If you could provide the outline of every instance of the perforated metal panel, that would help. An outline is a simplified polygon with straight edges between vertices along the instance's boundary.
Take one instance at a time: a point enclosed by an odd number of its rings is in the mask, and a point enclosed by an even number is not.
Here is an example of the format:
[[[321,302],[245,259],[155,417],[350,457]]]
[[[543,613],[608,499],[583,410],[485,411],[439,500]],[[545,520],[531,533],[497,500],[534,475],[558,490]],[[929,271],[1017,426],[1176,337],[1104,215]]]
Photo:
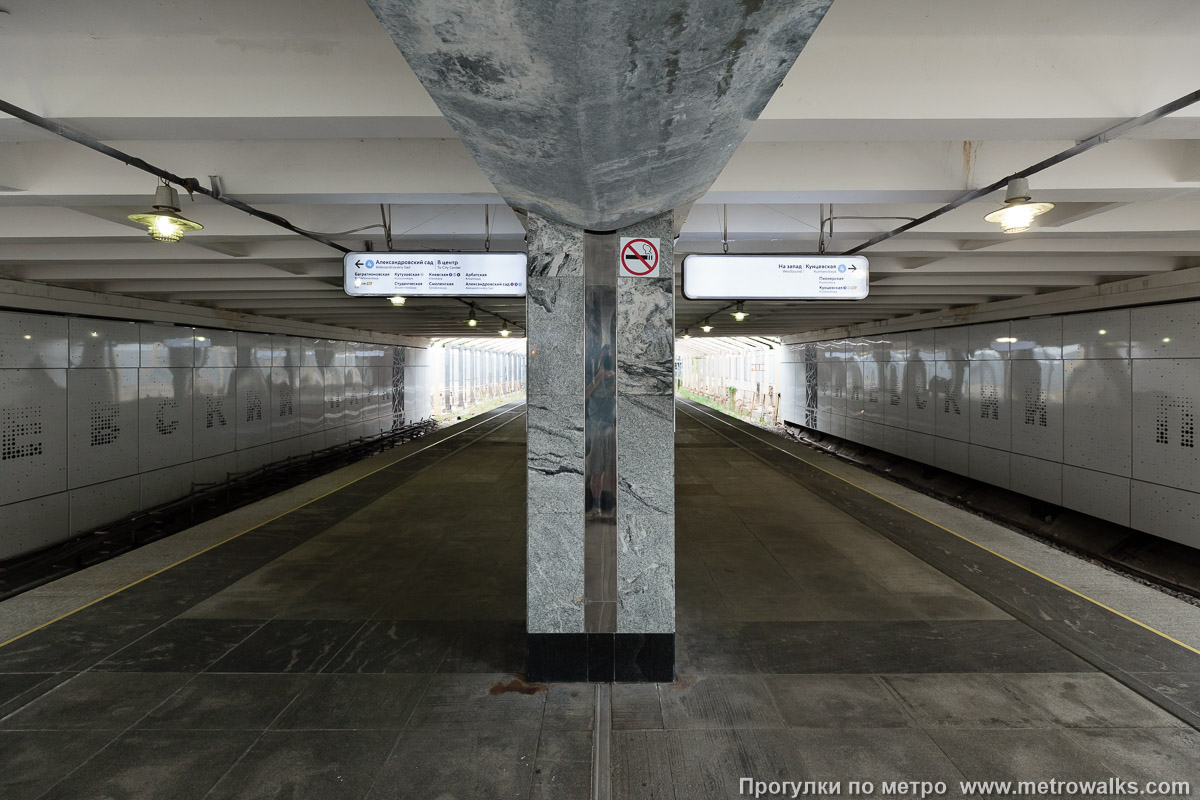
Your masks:
[[[267,444],[241,449],[236,452],[237,464],[237,472],[242,473],[252,471],[272,461],[272,444]]]
[[[883,449],[887,452],[903,457],[908,457],[907,443],[907,432],[903,429],[894,427],[886,424],[883,428]]]
[[[923,463],[932,465],[936,464],[935,436],[910,430],[906,433],[906,442],[907,458]]]
[[[272,462],[277,462],[294,456],[298,456],[302,454],[302,440],[299,436],[272,442],[270,460]]]
[[[196,328],[194,331],[195,367],[222,367],[229,368],[238,366],[237,359],[238,352],[237,343],[237,332],[230,331]]]
[[[69,518],[68,493],[63,492],[5,505],[0,505],[0,561],[56,544],[68,538]]]
[[[270,443],[271,419],[271,405],[270,366],[266,367],[237,367],[236,372],[236,390],[237,396],[236,419],[236,444],[238,450],[257,447]]]
[[[862,443],[863,433],[862,434],[863,422],[861,416],[849,416],[844,419],[842,431],[839,435],[853,442]]]
[[[859,419],[864,412],[866,390],[864,372],[864,363],[856,360],[846,362],[845,366],[846,382],[846,404],[844,414]]]
[[[187,495],[192,491],[195,469],[193,461],[183,464],[143,473],[139,476],[140,480],[140,507],[144,509],[153,507]]]
[[[299,367],[302,363],[305,340],[296,337],[276,334],[272,336],[272,367],[279,367],[290,368]]]
[[[325,391],[324,376],[322,368],[315,366],[305,366],[300,368],[299,374],[300,384],[300,418],[299,429],[302,434],[318,432],[323,430],[325,426]]]
[[[1165,358],[1169,359],[1200,358],[1200,303],[1182,303],[1169,305],[1135,308],[1131,310],[1131,346],[1133,358]]]
[[[1010,323],[1010,336],[1017,341],[1010,345],[1009,358],[1015,360],[1061,360],[1063,347],[1063,317],[1049,317],[1049,318],[1017,320]]]
[[[1014,491],[1058,505],[1062,505],[1062,463],[1040,459],[1014,453],[1010,459],[1010,488]]]
[[[968,341],[968,357],[972,360],[1000,360],[1008,358],[1011,344],[1010,322],[998,322],[972,325],[967,327]]]
[[[237,457],[235,452],[230,452],[194,461],[194,480],[197,485],[219,483],[225,481],[229,476],[237,471]],[[315,450],[321,448],[310,448]]]
[[[1062,506],[1123,525],[1130,525],[1130,479],[1068,465],[1064,465],[1062,472]]]
[[[942,469],[964,475],[969,475],[969,446],[966,442],[962,442],[935,436],[935,465]]]
[[[193,457],[199,459],[233,451],[237,447],[236,438],[238,411],[236,385],[237,370],[231,367],[204,367],[194,370],[193,413]]]
[[[144,368],[139,371],[138,431],[139,471],[144,472],[192,460],[192,424],[193,420],[192,397],[193,369],[187,368]],[[191,362],[191,353],[187,353],[187,361]]]
[[[1009,452],[972,444],[968,451],[968,471],[969,477],[1006,489],[1010,487],[1010,456]]]
[[[868,420],[862,420],[861,444],[878,449],[884,449],[884,426],[880,423],[873,422]]]
[[[70,339],[69,352],[71,368],[109,368],[138,367],[140,363],[140,332],[137,323],[119,321],[82,318],[69,318],[68,325]]]
[[[836,361],[831,364],[832,397],[831,409],[835,416],[845,416],[848,412],[849,399],[847,371],[847,364],[843,361]]]
[[[1117,358],[1124,359],[1130,357],[1130,309],[1119,309],[1108,311],[1063,316],[1063,359],[1102,359]]]
[[[67,487],[67,416],[65,387],[67,369],[0,369],[0,470],[5,477],[0,483],[0,505],[64,491]],[[66,349],[63,339],[63,356]]]
[[[892,360],[879,364],[881,401],[884,424],[901,429],[907,428],[908,402],[906,396],[905,376],[908,364],[902,360]]]
[[[276,442],[296,437],[300,432],[301,392],[299,381],[299,367],[286,367],[278,366],[271,369],[271,441]]]
[[[880,423],[884,421],[884,411],[886,404],[886,394],[880,376],[881,372],[880,363],[872,361],[865,361],[860,364],[862,375],[863,386],[862,395],[862,408],[864,420]]]
[[[273,338],[271,334],[243,332],[237,332],[237,367],[262,367],[269,368],[273,365],[274,357]]]
[[[906,416],[908,429],[931,435],[935,433],[938,387],[936,362],[929,360],[917,360],[906,363],[906,391],[907,403]]]
[[[1200,444],[1197,440],[1197,417],[1200,410],[1200,359],[1133,359],[1133,424],[1132,478],[1196,492],[1200,490]]]
[[[1137,529],[1193,547],[1200,547],[1200,494],[1175,488],[1134,480],[1131,484],[1131,523]]]
[[[137,473],[139,469],[138,443],[139,439],[139,371],[136,367],[104,369],[83,368],[67,370],[68,486],[74,488],[119,478]],[[132,349],[133,361],[137,362],[138,346],[135,340]]]
[[[970,362],[963,360],[956,361],[938,361],[935,365],[936,378],[934,383],[935,393],[932,400],[934,408],[934,432],[939,437],[965,441],[969,440],[971,423],[970,414],[970,377],[973,366]]]
[[[140,506],[140,477],[136,475],[70,490],[70,518],[69,534],[73,534],[93,530],[105,524],[122,518],[138,510]]]
[[[345,390],[345,367],[332,366],[324,369],[325,413],[325,429],[330,429],[341,427],[345,422],[346,405]]]
[[[934,341],[934,354],[936,360],[966,360],[969,352],[969,332],[966,326],[939,328],[932,330]]]
[[[67,368],[69,363],[68,326],[66,318],[46,315],[0,312],[0,369],[28,368],[33,369],[48,369]]]
[[[970,379],[971,395],[969,416],[970,424],[970,442],[1002,450],[1011,450],[1010,377],[1011,362],[1004,360],[979,360],[971,363]]]
[[[1011,382],[1011,449],[1015,452],[1059,462],[1063,461],[1063,362],[1059,360],[1030,360],[1021,358],[1013,360],[1010,366]]]
[[[1077,359],[1064,362],[1064,463],[1128,477],[1131,473],[1132,431],[1132,362],[1125,359]]]
[[[194,348],[194,331],[191,327],[142,324],[139,326],[140,344],[140,366],[144,368],[172,368],[189,369],[194,366],[195,357]]]

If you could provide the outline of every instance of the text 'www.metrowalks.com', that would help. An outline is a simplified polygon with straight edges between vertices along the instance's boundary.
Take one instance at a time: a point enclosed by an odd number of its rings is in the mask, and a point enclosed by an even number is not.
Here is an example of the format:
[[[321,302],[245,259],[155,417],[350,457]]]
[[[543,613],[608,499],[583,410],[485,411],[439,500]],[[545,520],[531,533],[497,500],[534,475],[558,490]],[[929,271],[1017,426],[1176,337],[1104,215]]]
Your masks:
[[[1186,798],[1191,796],[1191,783],[1186,781],[1136,781],[1113,778],[1093,781],[1081,780],[1008,781],[957,781],[951,784],[942,781],[904,780],[875,782],[869,781],[765,781],[752,778],[739,778],[739,795],[756,798],[834,796],[896,798],[965,797],[999,798],[1004,797],[1135,797]]]

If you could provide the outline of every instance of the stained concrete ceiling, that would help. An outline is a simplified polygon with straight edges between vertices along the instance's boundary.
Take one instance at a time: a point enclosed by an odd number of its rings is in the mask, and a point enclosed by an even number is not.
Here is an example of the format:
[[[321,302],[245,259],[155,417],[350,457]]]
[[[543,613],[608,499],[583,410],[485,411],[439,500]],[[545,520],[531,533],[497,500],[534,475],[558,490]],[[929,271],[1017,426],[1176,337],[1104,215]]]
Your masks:
[[[780,84],[834,0],[667,0],[613,3],[584,0],[366,0],[471,154],[508,204],[589,230],[613,230],[695,201],[712,184]]]
[[[201,3],[164,3],[159,0],[3,0],[0,18],[0,98],[83,129],[183,176],[222,175],[226,192],[313,229],[332,233],[379,222],[379,203],[391,205],[396,248],[483,249],[485,207],[490,204],[492,249],[522,249],[523,228],[363,0],[205,0]],[[684,220],[676,253],[721,252],[725,219],[730,253],[816,251],[821,204],[837,216],[919,216],[971,188],[989,183],[1109,126],[1194,90],[1200,70],[1200,4],[1192,0],[1090,0],[1083,15],[1078,3],[1019,0],[991,3],[956,0],[837,0],[729,162]],[[1061,206],[1028,233],[1007,237],[982,217],[1001,203],[999,192],[868,250],[873,277],[869,299],[852,303],[750,303],[751,316],[738,326],[720,305],[676,300],[680,330],[713,315],[713,335],[789,333],[1085,290],[1130,277],[1174,278],[1200,258],[1200,107],[1192,107],[1032,178],[1033,194]],[[206,228],[177,245],[156,244],[123,217],[149,204],[154,178],[0,114],[0,296],[31,281],[218,309],[369,330],[428,336],[459,336],[467,330],[461,303],[426,298],[395,309],[382,299],[348,298],[340,288],[340,253],[199,196],[183,209]],[[829,250],[837,253],[897,224],[894,219],[837,219]],[[353,249],[385,246],[380,229],[335,238]],[[483,306],[521,324],[524,301],[483,302]],[[500,324],[484,314],[478,332],[494,336]],[[154,65],[173,76],[162,84],[145,78]]]

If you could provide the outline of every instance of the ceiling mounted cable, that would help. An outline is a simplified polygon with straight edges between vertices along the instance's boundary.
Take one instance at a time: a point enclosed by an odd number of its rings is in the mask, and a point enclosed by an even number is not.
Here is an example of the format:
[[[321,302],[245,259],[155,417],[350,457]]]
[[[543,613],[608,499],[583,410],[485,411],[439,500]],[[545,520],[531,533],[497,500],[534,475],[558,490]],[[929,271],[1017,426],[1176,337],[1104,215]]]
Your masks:
[[[729,250],[728,237],[728,215],[727,204],[722,204],[722,238],[723,252],[727,255]]]
[[[841,255],[852,255],[939,217],[973,200],[978,199],[1007,186],[1012,181],[1025,178],[1056,165],[1143,126],[1200,101],[1200,90],[1196,90],[1173,101],[1135,118],[1119,123],[1031,166],[1008,175],[984,187],[964,193],[949,203],[925,215],[892,230],[878,235],[846,251]]]
[[[168,183],[176,184],[192,195],[199,193],[258,218],[320,243],[344,253],[350,253],[350,249],[330,240],[327,235],[299,228],[281,216],[260,210],[218,191],[202,186],[196,178],[186,178],[170,172],[104,143],[80,131],[36,114],[6,101],[0,99],[0,111],[59,136],[75,142],[95,151],[153,175]]]

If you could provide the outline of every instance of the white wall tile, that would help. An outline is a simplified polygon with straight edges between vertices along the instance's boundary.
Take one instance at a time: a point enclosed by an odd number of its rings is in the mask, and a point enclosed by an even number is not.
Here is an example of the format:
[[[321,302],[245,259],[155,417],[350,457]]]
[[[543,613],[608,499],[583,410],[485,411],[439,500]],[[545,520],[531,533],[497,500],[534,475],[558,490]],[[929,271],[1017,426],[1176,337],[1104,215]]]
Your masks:
[[[1010,344],[1010,323],[1006,321],[972,325],[968,327],[968,351],[970,360],[1000,360],[1009,358]]]
[[[934,385],[936,392],[932,402],[934,410],[934,431],[937,436],[969,442],[971,423],[970,385],[971,370],[976,366],[965,360],[958,361],[940,361],[936,363],[936,378]]]
[[[231,367],[203,367],[193,370],[193,458],[200,459],[235,450],[238,413],[236,382],[238,371]]]
[[[67,446],[66,369],[0,369],[0,465],[3,469],[4,480],[0,480],[0,505],[64,491],[67,487]]]
[[[270,368],[274,361],[274,348],[271,334],[240,331],[237,334],[237,366],[242,367],[251,367]]]
[[[1200,442],[1197,438],[1197,417],[1200,410],[1200,359],[1133,359],[1133,419],[1132,478],[1192,491],[1200,491]]]
[[[1010,366],[1011,378],[1011,395],[1010,399],[1012,451],[1044,459],[1063,462],[1063,362],[1059,360],[1033,360],[1014,358]]]
[[[935,330],[931,329],[917,331],[911,331],[906,334],[906,360],[910,362],[923,360],[930,361],[936,360],[936,341]]]
[[[138,434],[139,471],[144,472],[192,460],[192,426],[193,420],[192,397],[193,368],[188,367],[175,368],[143,368],[139,370]],[[186,361],[191,362],[190,352]]]
[[[66,491],[24,501],[0,506],[0,561],[62,542],[69,538],[69,499]]]
[[[1063,465],[1062,496],[1062,506],[1123,525],[1130,525],[1130,479],[1068,465]]]
[[[261,446],[270,442],[271,402],[270,367],[237,367],[235,380],[237,397],[236,420],[236,442],[238,450]]]
[[[229,368],[238,366],[237,361],[238,350],[237,343],[238,332],[221,330],[196,328],[194,332],[194,354],[196,367],[220,367]]]
[[[139,324],[140,348],[140,366],[144,368],[189,368],[195,365],[194,329],[186,326]]]
[[[1062,505],[1062,463],[1045,460],[1014,453],[1010,456],[1010,489],[1014,491],[1058,505]]]
[[[1135,480],[1131,481],[1131,526],[1143,531],[1196,548],[1200,548],[1200,494],[1175,488]]]
[[[121,519],[138,510],[140,506],[140,478],[136,475],[70,490],[70,516],[69,535],[89,531],[111,522]]]
[[[907,440],[907,431],[901,428],[885,425],[883,428],[883,437],[884,441],[883,448],[886,452],[903,457],[908,457]]]
[[[1131,475],[1132,421],[1132,363],[1129,359],[1077,359],[1064,361],[1064,463],[1123,476]]]
[[[956,441],[935,436],[935,465],[941,469],[963,475],[969,475],[969,445],[965,442]]]
[[[907,427],[908,404],[905,394],[905,377],[908,364],[902,360],[895,360],[879,364],[881,390],[881,399],[883,406],[883,421],[887,425],[902,429]]]
[[[1063,359],[1124,359],[1130,357],[1130,330],[1131,318],[1129,308],[1069,315],[1063,316]]]
[[[70,368],[111,368],[138,367],[140,363],[140,335],[139,326],[132,322],[77,317],[68,319],[70,342],[69,346]]]
[[[970,363],[970,439],[972,443],[1009,451],[1011,446],[1010,361],[980,360]]]
[[[147,509],[184,497],[191,493],[195,474],[194,462],[190,462],[148,472],[144,472],[139,475],[140,495],[140,508]]]
[[[102,369],[82,368],[67,370],[68,488],[74,488],[120,478],[137,473],[139,469],[139,384],[139,369],[135,367]],[[136,364],[136,342],[132,353]]]
[[[936,424],[938,384],[936,362],[922,360],[907,362],[905,371],[907,404],[906,415],[908,429],[931,435],[935,434]]]
[[[299,381],[299,367],[287,367],[277,366],[271,369],[271,401],[270,405],[271,427],[271,441],[280,441],[298,436],[300,432],[301,392]]]
[[[969,448],[968,455],[968,473],[971,478],[1005,489],[1010,488],[1010,456],[1009,452],[972,444]]]
[[[1200,358],[1200,303],[1182,303],[1131,309],[1131,354],[1133,358]]]
[[[33,369],[48,369],[67,368],[69,363],[68,326],[66,318],[47,315],[5,312],[0,312],[0,369],[28,368]]]
[[[237,453],[232,451],[226,453],[194,461],[194,480],[197,485],[222,483],[232,474],[237,472]]]
[[[936,360],[967,360],[969,351],[969,332],[967,326],[959,326],[934,329],[934,352]]]
[[[1053,316],[1044,318],[1015,320],[1010,323],[1010,337],[1017,340],[1009,345],[1009,358],[1014,360],[1023,359],[1040,359],[1061,360],[1063,347],[1063,316]]]

